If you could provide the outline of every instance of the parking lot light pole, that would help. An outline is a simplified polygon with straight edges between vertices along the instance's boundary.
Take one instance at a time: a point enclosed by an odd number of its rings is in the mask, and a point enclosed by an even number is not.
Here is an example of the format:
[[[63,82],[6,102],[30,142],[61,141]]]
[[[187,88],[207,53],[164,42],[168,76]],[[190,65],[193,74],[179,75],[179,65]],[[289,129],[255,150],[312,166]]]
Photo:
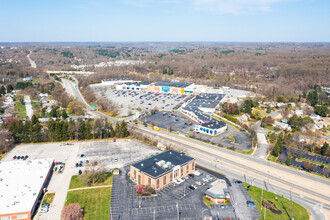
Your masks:
[[[202,212],[202,220],[204,217],[204,211],[208,211],[208,209],[203,209]]]
[[[186,196],[185,191],[185,182],[184,180],[184,185],[183,192],[184,190],[183,194],[184,192],[183,196],[185,197]]]

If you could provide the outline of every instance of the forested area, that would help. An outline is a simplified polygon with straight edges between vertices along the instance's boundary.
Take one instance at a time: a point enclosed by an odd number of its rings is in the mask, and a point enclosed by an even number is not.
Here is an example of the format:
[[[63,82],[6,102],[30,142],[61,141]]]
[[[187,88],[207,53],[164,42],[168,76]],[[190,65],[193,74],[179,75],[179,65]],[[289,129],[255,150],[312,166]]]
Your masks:
[[[51,47],[37,44],[28,49],[33,51],[31,56],[41,68],[65,70],[74,70],[71,65],[91,65],[84,69],[98,73],[87,78],[87,84],[98,82],[103,78],[128,77],[138,80],[158,81],[164,79],[171,79],[184,80],[212,86],[226,86],[249,89],[263,94],[270,98],[275,98],[282,94],[287,97],[311,90],[315,84],[320,85],[328,85],[330,57],[329,58],[330,45],[326,43],[188,43],[138,43],[133,45],[129,43],[116,44],[112,43],[95,44],[91,43],[72,43],[71,48],[63,47],[68,45],[55,44]],[[140,60],[144,63],[133,65],[126,65],[97,68],[92,65],[115,60]],[[22,59],[27,53],[27,49],[19,51],[5,50],[10,54],[10,58],[20,58],[25,66],[26,59]],[[23,71],[19,71],[21,77],[27,74]],[[17,64],[11,63],[12,69],[16,68]],[[6,71],[6,74],[11,75],[11,71]],[[0,57],[5,56],[4,52]]]
[[[108,121],[106,121],[99,119],[90,119],[85,121],[81,119],[76,120],[78,121],[67,120],[63,120],[59,119],[55,121],[55,120],[50,119],[47,123],[43,124],[39,122],[37,117],[33,116],[31,120],[27,120],[24,122],[21,120],[13,119],[9,121],[5,124],[4,128],[10,131],[14,139],[14,143],[27,143],[50,142],[57,141],[80,140],[92,139],[115,138],[113,137],[121,138],[129,136],[126,122],[123,121],[114,125]]]

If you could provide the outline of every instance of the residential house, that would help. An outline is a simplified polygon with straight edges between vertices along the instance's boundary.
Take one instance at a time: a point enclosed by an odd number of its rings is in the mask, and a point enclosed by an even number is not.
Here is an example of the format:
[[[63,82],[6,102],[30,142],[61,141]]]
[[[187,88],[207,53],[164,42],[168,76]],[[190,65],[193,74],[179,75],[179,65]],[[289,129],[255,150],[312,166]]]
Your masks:
[[[291,130],[291,126],[285,123],[275,121],[273,124],[274,127],[282,130]]]

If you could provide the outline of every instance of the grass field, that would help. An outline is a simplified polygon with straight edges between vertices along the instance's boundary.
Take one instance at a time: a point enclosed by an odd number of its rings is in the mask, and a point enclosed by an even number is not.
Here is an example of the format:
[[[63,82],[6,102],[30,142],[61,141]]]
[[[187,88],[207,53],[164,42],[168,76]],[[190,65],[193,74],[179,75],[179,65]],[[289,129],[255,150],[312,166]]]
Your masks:
[[[111,191],[112,187],[107,187],[103,188],[85,189],[83,190],[69,191],[67,195],[66,200],[65,206],[66,206],[72,203],[79,203],[79,204],[84,210],[84,220],[107,220],[109,219],[110,211]]]
[[[47,193],[44,197],[43,202],[42,200],[42,204],[49,203],[50,205],[53,201],[55,194],[56,193]]]
[[[15,105],[15,107],[18,111],[18,112],[17,116],[23,119],[27,118],[26,117],[26,109],[25,105],[23,105],[19,102],[18,101]]]
[[[84,177],[86,177],[86,174],[81,174],[83,175],[76,175],[72,176],[69,188],[70,189],[80,188],[89,187],[93,185],[87,184],[84,181]],[[112,185],[113,177],[112,172],[106,172],[104,173],[105,181],[98,183],[92,186]]]
[[[272,155],[270,153],[267,159],[268,160],[273,161],[271,162],[276,162],[277,158],[278,157],[275,157]]]
[[[269,201],[274,202],[277,208],[283,212],[279,215],[273,213],[268,209],[266,209],[266,219],[279,220],[290,220],[291,207],[291,203],[289,199],[283,198],[283,197],[270,192],[264,190],[263,195],[264,199],[271,200]],[[251,191],[248,191],[250,195],[254,201],[263,220],[264,213],[264,209],[261,209],[261,199],[262,189],[259,188],[254,186],[251,186]],[[300,205],[294,202],[292,202],[293,218],[296,219],[303,220],[307,220],[310,218],[306,209]],[[244,183],[245,187],[249,184]],[[279,198],[276,202],[275,197]]]

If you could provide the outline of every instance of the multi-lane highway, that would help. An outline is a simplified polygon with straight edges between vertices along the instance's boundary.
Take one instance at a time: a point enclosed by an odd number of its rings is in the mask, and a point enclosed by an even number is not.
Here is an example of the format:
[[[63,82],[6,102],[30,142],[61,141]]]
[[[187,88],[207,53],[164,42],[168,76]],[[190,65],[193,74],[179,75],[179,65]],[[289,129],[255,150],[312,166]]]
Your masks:
[[[165,141],[174,145],[172,146],[179,146],[180,150],[184,150],[188,154],[196,158],[197,162],[202,165],[211,169],[219,171],[225,174],[230,178],[237,178],[249,182],[253,182],[253,184],[288,198],[290,197],[290,189],[292,192],[292,200],[304,206],[311,214],[312,219],[323,220],[330,218],[328,215],[330,210],[329,180],[312,175],[304,172],[266,161],[260,158],[248,155],[244,155],[202,142],[164,131],[155,131],[150,128],[139,125],[135,125],[130,127],[137,132],[146,134],[156,138],[160,141]],[[65,87],[68,92],[87,105],[77,88],[68,80],[63,80]],[[110,120],[114,121],[118,120],[101,113],[93,111],[88,107],[89,113],[102,117],[106,117]]]

